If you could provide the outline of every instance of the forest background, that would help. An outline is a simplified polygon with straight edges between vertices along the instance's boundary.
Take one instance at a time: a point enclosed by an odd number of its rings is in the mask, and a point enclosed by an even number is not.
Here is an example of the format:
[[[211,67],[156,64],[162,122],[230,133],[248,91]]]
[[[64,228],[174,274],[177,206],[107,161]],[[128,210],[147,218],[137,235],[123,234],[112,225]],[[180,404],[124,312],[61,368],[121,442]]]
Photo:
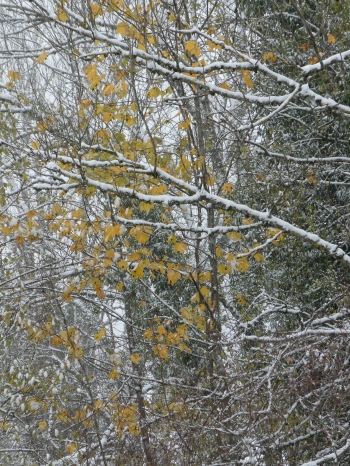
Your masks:
[[[350,2],[333,0],[100,0],[0,0],[0,302],[0,457],[2,465],[91,465],[204,466],[235,465],[287,466],[348,465],[350,461],[350,358],[349,354],[350,176]]]

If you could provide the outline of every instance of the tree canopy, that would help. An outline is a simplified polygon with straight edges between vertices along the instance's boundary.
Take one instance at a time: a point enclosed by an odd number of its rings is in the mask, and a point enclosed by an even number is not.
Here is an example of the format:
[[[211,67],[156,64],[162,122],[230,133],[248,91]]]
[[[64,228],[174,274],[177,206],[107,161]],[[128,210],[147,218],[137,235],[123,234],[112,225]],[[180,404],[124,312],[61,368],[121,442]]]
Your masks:
[[[235,465],[288,466],[349,465],[350,456],[350,358],[349,354],[350,224],[350,1],[324,0],[27,0],[0,1],[0,302],[0,458],[3,465],[89,465],[206,466]]]

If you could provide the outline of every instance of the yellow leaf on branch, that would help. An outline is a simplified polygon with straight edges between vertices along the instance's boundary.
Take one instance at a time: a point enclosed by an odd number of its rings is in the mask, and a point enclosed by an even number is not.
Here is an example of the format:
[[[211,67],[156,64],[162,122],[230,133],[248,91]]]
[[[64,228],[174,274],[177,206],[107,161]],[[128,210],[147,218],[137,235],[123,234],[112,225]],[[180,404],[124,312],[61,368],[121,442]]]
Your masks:
[[[161,195],[166,193],[167,191],[167,187],[164,185],[158,185],[160,186],[155,186],[151,188],[150,193],[153,195]]]
[[[160,357],[161,359],[166,360],[168,359],[168,347],[165,345],[161,344],[157,344],[154,348],[154,353]]]
[[[197,58],[200,56],[201,52],[201,51],[196,40],[191,40],[185,43],[185,50],[189,52],[189,53],[193,55]]]
[[[148,98],[153,99],[157,98],[158,96],[162,95],[163,91],[158,87],[154,87],[150,89],[149,90],[146,95]]]
[[[68,20],[68,16],[64,9],[59,7],[58,10],[58,12],[56,18],[57,19],[63,22],[66,22]]]
[[[44,63],[44,62],[48,57],[48,53],[45,51],[41,53],[38,57],[36,61],[40,64]]]
[[[131,363],[132,362],[136,364],[139,364],[141,360],[141,357],[139,353],[135,353],[130,356]]]
[[[94,338],[96,341],[100,341],[106,334],[106,332],[105,328],[101,328],[98,332],[94,334]]]
[[[46,421],[42,421],[38,423],[38,426],[41,431],[43,431],[47,429],[47,423]]]
[[[265,53],[263,56],[262,62],[269,61],[272,63],[276,63],[277,62],[277,58],[274,53],[275,52],[267,52],[269,53]]]
[[[334,35],[330,33],[330,34],[327,35],[327,42],[332,44],[336,43],[336,39],[335,35]]]
[[[69,453],[71,455],[77,451],[78,447],[79,446],[75,443],[71,443],[67,445],[65,449],[66,449],[67,453]]]
[[[243,78],[244,83],[245,83],[248,88],[253,88],[254,86],[254,85],[251,79],[251,72],[248,70],[239,70]]]
[[[154,339],[154,331],[151,329],[147,329],[143,334],[144,337],[148,340],[150,340]]]
[[[181,242],[177,242],[174,246],[174,252],[183,254],[185,253],[187,249],[187,245],[185,243]]]
[[[116,33],[121,35],[124,36],[128,35],[129,31],[129,25],[125,22],[120,22],[117,27],[116,29]]]
[[[97,3],[91,3],[90,6],[93,19],[103,15],[104,11],[101,5]]]
[[[116,369],[112,369],[114,370],[111,370],[108,376],[108,379],[113,380],[117,379],[120,375],[120,372]]]
[[[40,143],[38,141],[34,141],[31,143],[31,147],[35,150],[38,150],[40,147]]]

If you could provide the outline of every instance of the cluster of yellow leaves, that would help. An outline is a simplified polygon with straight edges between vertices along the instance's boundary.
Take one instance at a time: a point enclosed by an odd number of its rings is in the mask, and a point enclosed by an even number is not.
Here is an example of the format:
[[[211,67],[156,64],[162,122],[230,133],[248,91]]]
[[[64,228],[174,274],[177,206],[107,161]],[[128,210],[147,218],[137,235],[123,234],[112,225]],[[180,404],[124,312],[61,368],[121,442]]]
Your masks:
[[[209,48],[209,50],[213,52],[213,51],[218,50],[222,50],[222,46],[219,44],[214,43],[212,40],[208,39],[207,38],[206,42]]]
[[[278,234],[280,234],[279,235],[276,240],[275,240],[271,243],[273,244],[277,247],[284,238],[284,235],[280,229],[271,227],[266,230],[266,236],[267,238],[271,238]]]
[[[44,341],[45,338],[54,334],[52,330],[52,322],[48,322],[43,326],[45,327],[37,329],[27,324],[26,324],[25,328],[26,328],[28,336],[29,339],[36,343],[40,341]]]
[[[75,329],[75,328],[70,326],[65,330],[61,331],[60,335],[56,335],[51,338],[51,344],[55,346],[59,346],[63,343],[69,350],[69,354],[75,359],[81,359],[84,353],[82,347],[75,342],[80,338],[79,334]]]
[[[205,305],[204,307],[203,303],[192,308],[192,306],[184,307],[180,309],[180,312],[182,316],[185,321],[186,322],[197,327],[199,330],[204,331],[206,330],[206,319],[204,313]],[[197,299],[197,293],[195,296],[196,296]]]
[[[122,437],[127,427],[129,434],[136,435],[140,435],[140,429],[139,425],[137,421],[137,409],[136,405],[124,406],[120,404],[116,403],[113,406],[113,416],[114,422],[118,430],[120,437]]]
[[[184,342],[185,341],[189,340],[188,333],[188,329],[187,325],[183,324],[179,325],[174,332],[169,332],[167,328],[163,324],[159,324],[155,329],[148,329],[142,334],[147,340],[151,341],[155,340],[159,342],[154,347],[154,353],[162,359],[167,360],[168,356],[169,349],[167,345],[171,345],[176,346],[182,351],[192,352],[191,351]]]
[[[106,75],[105,74],[99,75],[98,76],[97,69],[97,65],[95,64],[91,64],[86,67],[85,66],[84,72],[86,76],[86,78],[89,82],[90,86],[90,89],[94,90],[98,88],[102,80],[103,79],[104,79]]]
[[[136,241],[144,245],[147,241],[148,243],[149,238],[152,233],[152,228],[149,226],[136,226],[131,229],[129,233],[132,237],[136,239]]]
[[[238,293],[236,296],[238,304],[242,306],[249,306],[249,304],[243,297],[242,293]]]
[[[196,40],[191,40],[185,43],[185,50],[196,57],[197,58],[200,56],[201,52],[201,51]]]
[[[9,70],[7,74],[8,77],[10,81],[6,83],[6,87],[12,88],[13,86],[14,88],[14,83],[19,80],[20,80],[20,73],[13,70]]]
[[[125,229],[124,225],[118,224],[108,224],[104,229],[104,231],[103,242],[106,243],[112,240],[117,236],[121,236],[122,235],[126,232],[126,227]]]
[[[91,12],[92,16],[94,19],[100,17],[98,16],[102,16],[104,13],[104,11],[102,7],[99,3],[90,3]]]
[[[173,286],[181,277],[181,272],[180,274],[181,267],[177,264],[168,263],[167,270],[167,279],[168,279],[167,283]]]

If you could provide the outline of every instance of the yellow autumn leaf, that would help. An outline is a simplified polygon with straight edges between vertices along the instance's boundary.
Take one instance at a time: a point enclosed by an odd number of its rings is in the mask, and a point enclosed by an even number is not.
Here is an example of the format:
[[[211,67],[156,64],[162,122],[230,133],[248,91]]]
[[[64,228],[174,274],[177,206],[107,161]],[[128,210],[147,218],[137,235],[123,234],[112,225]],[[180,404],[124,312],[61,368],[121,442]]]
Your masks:
[[[64,8],[58,7],[58,12],[56,18],[57,19],[61,21],[66,22],[68,20],[68,16],[66,12],[62,9]]]
[[[20,73],[18,72],[13,71],[15,70],[9,70],[7,75],[12,82],[13,82],[20,79]]]
[[[121,292],[123,290],[124,284],[124,283],[120,281],[121,282],[118,282],[115,289],[117,290],[115,291]]]
[[[154,208],[154,204],[152,203],[150,203],[142,201],[140,203],[140,211],[150,212],[150,210]]]
[[[97,3],[91,3],[90,5],[93,19],[94,18],[96,18],[102,15],[103,15],[104,11],[101,5]]]
[[[262,62],[269,61],[272,63],[276,63],[277,62],[277,58],[274,53],[275,52],[267,52],[269,53],[265,53],[263,56]]]
[[[47,422],[46,421],[42,421],[38,423],[38,426],[41,431],[42,431],[46,430],[47,426]]]
[[[187,245],[185,243],[181,242],[177,242],[174,246],[174,252],[183,254],[185,253],[187,249]]]
[[[231,88],[228,84],[224,82],[220,87],[223,89],[229,90],[230,92]]]
[[[319,184],[319,182],[316,177],[315,177],[312,175],[308,177],[307,176],[306,181],[310,184]]]
[[[84,354],[82,346],[78,345],[75,345],[75,346],[69,349],[69,355],[70,353],[75,360],[75,358],[79,360],[80,360]]]
[[[167,335],[167,331],[163,324],[157,326],[157,332],[160,337],[163,336]]]
[[[203,297],[206,297],[210,295],[210,289],[206,286],[204,286],[200,288],[200,292]]]
[[[254,223],[255,222],[251,219],[244,218],[243,220],[242,218],[242,224],[245,225],[250,225]]]
[[[265,260],[263,255],[261,253],[257,253],[253,256],[256,262],[264,262],[264,260]]]
[[[110,122],[114,118],[114,114],[110,112],[107,112],[103,114],[103,116],[102,121],[106,123]]]
[[[185,50],[189,52],[189,53],[193,55],[197,58],[199,57],[201,53],[200,49],[196,40],[191,40],[185,43]]]
[[[77,451],[78,447],[79,446],[75,443],[71,443],[67,445],[65,449],[67,452],[68,453],[71,455],[76,451]]]
[[[181,130],[181,129],[186,131],[189,128],[191,120],[189,119],[191,118],[187,118],[184,122],[180,122],[178,125],[178,129]]]
[[[59,346],[64,343],[63,342],[63,341],[61,337],[57,335],[56,335],[51,338],[51,344],[58,347]]]
[[[128,263],[124,260],[120,260],[119,262],[118,260],[118,266],[121,270],[125,271],[128,267]]]
[[[236,270],[246,272],[248,269],[250,265],[246,257],[242,257],[244,258],[240,258],[236,259]]]
[[[314,57],[309,60],[309,64],[312,65],[318,63],[318,61],[319,61],[317,57]]]
[[[166,193],[167,191],[167,187],[164,185],[158,185],[160,186],[155,186],[151,188],[150,193],[153,195],[161,195]]]
[[[336,43],[336,37],[332,34],[331,33],[327,35],[327,42],[332,44]]]
[[[141,263],[137,265],[135,269],[131,271],[132,278],[135,280],[144,278],[144,267],[142,263]]]
[[[307,43],[302,44],[300,47],[302,50],[307,50],[309,46],[309,44]]]
[[[36,61],[40,64],[42,64],[48,57],[48,53],[45,51],[41,53],[38,57]]]
[[[177,328],[176,330],[179,335],[184,339],[187,340],[189,340],[188,333],[188,326],[185,324],[180,324]]]
[[[160,88],[158,87],[154,87],[150,89],[149,90],[146,95],[148,98],[153,99],[157,98],[158,96],[162,95],[162,92]]]
[[[103,91],[102,92],[103,95],[108,96],[112,93],[113,93],[115,89],[114,85],[108,82],[107,82],[104,87]]]
[[[72,218],[81,219],[85,214],[84,210],[80,208],[75,210],[71,213]]]
[[[116,33],[122,35],[122,36],[126,36],[129,32],[129,25],[125,22],[120,22],[117,27],[116,29]]]
[[[249,306],[249,304],[243,297],[242,293],[238,293],[236,296],[238,304],[244,306]]]
[[[31,147],[35,150],[38,150],[40,146],[40,143],[38,141],[34,141],[31,143]]]
[[[94,338],[96,341],[100,341],[106,334],[106,332],[105,328],[101,328],[98,332],[94,334]]]
[[[169,268],[168,267],[167,274],[168,284],[172,285],[172,286],[181,278],[181,274],[177,271],[173,269]]]
[[[216,44],[212,41],[209,39],[207,39],[206,42],[208,46],[210,51],[219,50],[223,49],[222,48],[222,46],[218,44]]]
[[[124,9],[125,7],[123,0],[108,0],[108,3],[107,1],[109,8],[110,8],[115,11],[118,11],[120,9]]]
[[[90,82],[97,74],[97,65],[95,64],[90,64],[84,68],[84,72],[86,76],[86,77]]]
[[[239,70],[243,78],[243,80],[247,87],[252,88],[254,87],[254,85],[251,79],[251,72],[248,70]]]
[[[109,381],[110,380],[114,380],[116,379],[120,376],[120,372],[116,369],[112,369],[114,370],[111,370],[108,376]]]
[[[235,186],[231,183],[225,183],[222,187],[222,191],[226,193],[227,194],[232,194],[234,187]]]
[[[148,340],[150,340],[154,339],[154,331],[151,329],[147,329],[143,334],[144,337]]]
[[[229,232],[227,235],[231,240],[236,241],[240,241],[244,238],[243,237],[239,232],[232,231],[234,232]]]
[[[168,356],[168,347],[165,345],[161,344],[157,344],[154,348],[154,353],[157,355],[162,359],[167,360]]]
[[[189,353],[193,353],[192,352],[184,342],[180,341],[178,345],[180,350],[183,351],[185,351]]]
[[[131,363],[132,362],[136,364],[139,364],[141,360],[141,357],[139,353],[135,353],[130,356]]]
[[[168,14],[168,20],[171,22],[177,21],[175,20],[177,19],[174,13],[170,12]]]

